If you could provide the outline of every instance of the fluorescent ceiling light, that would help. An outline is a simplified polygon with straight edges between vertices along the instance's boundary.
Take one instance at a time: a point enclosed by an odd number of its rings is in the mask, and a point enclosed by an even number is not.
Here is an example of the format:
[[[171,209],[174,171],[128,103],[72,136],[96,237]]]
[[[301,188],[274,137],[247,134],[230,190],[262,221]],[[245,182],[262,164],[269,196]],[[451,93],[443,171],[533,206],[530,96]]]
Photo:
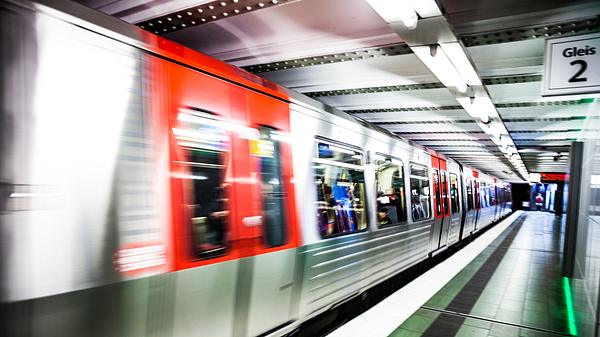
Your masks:
[[[459,103],[465,110],[470,116],[477,119],[478,118],[484,123],[488,123],[489,121],[489,116],[486,114],[476,106],[475,102],[477,98],[465,97],[458,97],[456,98]]]
[[[426,18],[431,17],[438,16],[442,15],[441,11],[434,0],[411,0],[410,2],[415,11],[418,13],[421,18]]]
[[[480,118],[483,123],[489,123],[490,117],[499,118],[498,113],[494,105],[490,99],[486,96],[481,96],[479,97],[457,97],[456,99],[471,116],[475,118]],[[507,134],[509,132],[503,132]]]
[[[503,124],[496,122],[491,122],[485,126],[484,132],[488,134],[497,136],[500,140],[500,144],[504,147],[508,145],[508,141],[507,137],[508,133],[507,129],[505,128]]]
[[[449,43],[444,43],[440,44],[441,47],[452,62],[462,77],[468,85],[473,86],[478,86],[482,85],[481,81],[473,66],[467,56],[465,52],[459,42],[451,42]]]
[[[434,74],[446,87],[454,88],[462,93],[466,93],[467,89],[467,84],[463,79],[448,57],[438,45],[434,45],[430,46],[416,46],[411,48],[417,56]]]
[[[410,0],[367,0],[370,6],[388,23],[401,22],[409,29],[415,29],[417,25],[418,19],[417,13],[414,10]]]

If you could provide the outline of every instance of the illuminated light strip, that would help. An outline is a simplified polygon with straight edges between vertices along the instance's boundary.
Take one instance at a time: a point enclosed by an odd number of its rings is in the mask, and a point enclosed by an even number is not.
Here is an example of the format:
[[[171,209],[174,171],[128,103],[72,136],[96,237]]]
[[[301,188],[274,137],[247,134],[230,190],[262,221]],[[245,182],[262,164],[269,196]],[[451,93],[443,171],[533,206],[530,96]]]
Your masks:
[[[567,309],[567,314],[569,333],[574,336],[577,336],[577,329],[576,325],[574,309],[573,305],[572,294],[569,280],[567,277],[563,277],[563,288],[565,292],[565,297]]]

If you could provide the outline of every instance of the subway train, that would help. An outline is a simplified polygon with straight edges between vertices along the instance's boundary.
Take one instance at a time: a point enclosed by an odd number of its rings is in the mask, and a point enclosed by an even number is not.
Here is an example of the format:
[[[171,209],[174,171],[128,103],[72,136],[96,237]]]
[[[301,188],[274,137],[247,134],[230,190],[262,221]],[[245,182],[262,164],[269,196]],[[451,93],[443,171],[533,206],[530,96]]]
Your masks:
[[[0,4],[2,107],[0,114],[0,267],[3,336],[232,336],[283,335],[296,329],[300,324],[365,292],[379,283],[451,247],[511,212],[509,184],[256,76],[108,16],[67,1],[2,0]]]

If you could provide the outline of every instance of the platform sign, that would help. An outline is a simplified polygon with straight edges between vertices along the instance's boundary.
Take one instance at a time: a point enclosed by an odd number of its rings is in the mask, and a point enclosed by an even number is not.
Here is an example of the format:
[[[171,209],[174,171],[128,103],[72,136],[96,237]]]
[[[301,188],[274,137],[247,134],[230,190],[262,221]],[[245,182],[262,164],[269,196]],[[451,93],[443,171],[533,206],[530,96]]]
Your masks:
[[[594,93],[600,93],[600,33],[548,39],[546,40],[542,96],[549,96]]]

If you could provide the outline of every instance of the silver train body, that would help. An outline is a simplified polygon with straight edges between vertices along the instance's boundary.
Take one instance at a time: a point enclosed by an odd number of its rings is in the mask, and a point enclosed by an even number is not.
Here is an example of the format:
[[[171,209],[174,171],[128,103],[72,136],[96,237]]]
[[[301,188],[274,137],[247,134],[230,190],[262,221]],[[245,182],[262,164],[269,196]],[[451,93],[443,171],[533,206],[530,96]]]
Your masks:
[[[458,210],[445,221],[436,222],[433,217],[415,222],[409,213],[403,225],[378,227],[374,159],[378,154],[395,160],[409,181],[411,164],[431,169],[431,152],[297,94],[290,93],[291,133],[295,193],[302,241],[299,247],[177,271],[127,278],[114,271],[113,248],[130,241],[152,241],[164,236],[170,213],[164,201],[169,192],[166,144],[145,132],[143,55],[148,52],[136,28],[65,1],[4,1],[0,3],[2,78],[0,125],[0,297],[2,301],[2,333],[6,336],[230,336],[283,335],[310,319],[472,235],[510,212],[510,202],[490,202],[483,185],[505,190],[505,183],[480,173],[476,178],[472,170],[446,158],[447,172],[458,176]],[[363,164],[367,229],[355,233],[323,239],[319,232],[316,214],[317,194],[314,175],[315,146],[319,139],[361,152],[365,159]],[[467,209],[467,197],[476,191],[485,207]],[[403,189],[408,204],[412,196],[409,188]],[[478,180],[469,193],[467,180]]]

